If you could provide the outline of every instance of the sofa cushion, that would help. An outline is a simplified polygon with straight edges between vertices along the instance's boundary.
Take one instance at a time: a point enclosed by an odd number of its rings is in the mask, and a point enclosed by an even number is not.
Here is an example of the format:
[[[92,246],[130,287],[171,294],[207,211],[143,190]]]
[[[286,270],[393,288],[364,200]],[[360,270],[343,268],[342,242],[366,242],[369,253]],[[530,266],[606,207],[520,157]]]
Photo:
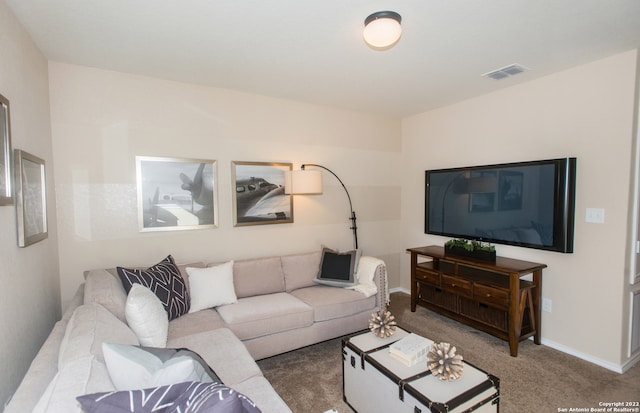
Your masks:
[[[133,390],[178,383],[188,381],[213,382],[221,382],[216,374],[197,353],[187,349],[175,349],[133,346],[111,343],[103,343],[102,347],[106,365],[111,379],[117,390]]]
[[[285,291],[285,284],[280,257],[264,258],[234,261],[234,282],[236,294],[238,298],[249,297],[266,294],[276,293]]]
[[[250,398],[263,412],[291,413],[290,409],[265,377],[257,376],[231,386],[236,390]],[[314,391],[313,387],[308,389],[308,391]]]
[[[286,292],[290,292],[296,289],[317,285],[314,281],[318,273],[320,267],[321,251],[316,252],[310,253],[286,255],[281,257],[282,267],[284,275],[285,281]]]
[[[198,353],[215,372],[224,383],[231,386],[236,383],[241,382],[255,376],[262,376],[262,372],[242,342],[227,328],[221,328],[219,329],[206,331],[188,336],[184,336],[169,340],[166,346],[174,348],[188,348]]]
[[[277,293],[273,294],[261,295],[239,299],[237,303],[216,308],[220,315],[230,329],[242,340],[250,339],[293,329],[309,326],[313,324],[313,308],[288,293]]]
[[[70,361],[92,355],[96,357],[99,361],[103,361],[101,343],[107,341],[115,342],[126,344],[138,345],[139,343],[136,335],[129,327],[101,305],[96,303],[91,303],[77,307],[69,321],[60,346],[58,362],[58,367],[61,368]]]
[[[225,326],[224,322],[218,313],[212,309],[207,309],[198,312],[186,314],[169,322],[168,335],[168,340],[179,337],[191,335],[205,331],[217,329]]]
[[[170,320],[178,317],[188,312],[190,304],[190,297],[185,283],[171,255],[170,255],[157,264],[144,270],[132,268],[117,267],[118,274],[127,293],[128,293],[133,283],[140,283],[155,293],[163,304]]]
[[[223,264],[204,268],[195,268],[187,267],[186,270],[189,275],[191,304],[189,312],[190,313],[227,304],[236,303],[237,299],[234,286],[233,273],[233,260]]]
[[[82,404],[85,413],[119,413],[136,412],[140,413],[169,412],[211,413],[215,412],[236,413],[260,413],[260,411],[249,398],[226,386],[215,383],[202,383],[193,381],[153,388],[130,391],[91,394],[78,397],[78,401]]]
[[[127,297],[125,311],[127,322],[129,326],[135,333],[140,343],[145,346],[165,347],[167,339],[169,323],[166,312],[161,302],[152,291],[140,284],[134,284],[131,288]]]
[[[92,355],[89,355],[84,357],[72,360],[63,366],[58,372],[38,401],[32,413],[49,413],[53,412],[76,413],[82,413],[82,410],[75,398],[84,394],[101,391],[113,391],[115,389],[109,377],[105,364]]]
[[[118,276],[106,270],[92,270],[85,272],[84,304],[95,302],[103,306],[122,321],[126,321],[125,310],[125,305],[127,294]]]
[[[299,289],[292,292],[291,294],[313,308],[314,312],[314,321],[318,322],[354,315],[375,308],[376,302],[376,297],[372,296],[367,298],[361,293],[353,290],[320,285]]]

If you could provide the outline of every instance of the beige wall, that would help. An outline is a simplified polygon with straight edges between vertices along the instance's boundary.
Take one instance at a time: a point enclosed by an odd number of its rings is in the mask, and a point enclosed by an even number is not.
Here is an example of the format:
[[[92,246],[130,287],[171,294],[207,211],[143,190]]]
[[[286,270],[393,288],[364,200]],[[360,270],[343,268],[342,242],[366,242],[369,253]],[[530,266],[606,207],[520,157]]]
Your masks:
[[[402,236],[403,248],[432,244],[442,245],[446,238],[423,234],[423,202],[424,170],[429,169],[576,156],[578,160],[575,233],[575,253],[564,254],[497,245],[498,254],[548,264],[548,269],[544,270],[542,296],[552,300],[552,313],[542,313],[542,334],[544,342],[614,369],[624,363],[626,356],[628,297],[624,292],[629,278],[625,271],[627,239],[630,224],[628,220],[633,127],[635,112],[636,51],[631,51],[460,103],[403,119],[403,151]],[[585,224],[586,207],[605,208],[605,224]],[[401,285],[409,288],[409,257],[401,258]]]
[[[60,295],[57,248],[55,202],[49,108],[47,62],[4,3],[0,1],[0,93],[10,101],[10,110],[13,148],[24,150],[45,160],[47,177],[49,232],[49,238],[26,248],[17,248],[15,207],[11,206],[0,206],[0,283],[0,349],[0,407],[11,396],[54,323],[60,316]]]
[[[325,173],[325,195],[295,198],[295,223],[236,228],[232,227],[231,168],[232,160],[292,162],[297,169],[301,163],[318,163],[333,169],[349,188],[358,217],[360,243],[366,253],[386,259],[391,277],[390,286],[409,289],[407,247],[445,242],[443,238],[423,235],[423,179],[425,169],[568,156],[578,156],[578,182],[575,254],[566,255],[499,245],[501,255],[548,263],[542,294],[553,301],[553,313],[543,313],[543,341],[609,367],[625,363],[628,299],[625,268],[628,233],[629,191],[634,106],[633,95],[638,69],[635,50],[474,99],[400,120],[241,93],[50,62],[47,76],[47,62],[2,2],[0,6],[0,92],[11,100],[13,145],[46,159],[49,205],[49,239],[27,248],[17,249],[15,237],[15,213],[13,207],[0,207],[0,244],[1,310],[0,403],[11,395],[55,320],[60,316],[60,300],[68,301],[81,282],[83,269],[154,263],[170,253],[179,261],[229,259],[314,250],[322,244],[345,249],[351,247],[347,205],[341,186]],[[153,233],[137,233],[134,156],[138,155],[208,158],[218,160],[219,229]],[[606,208],[605,225],[584,224],[585,207]]]
[[[401,183],[400,176],[401,142],[399,120],[247,94],[50,62],[50,89],[57,200],[58,200],[61,285],[63,302],[68,300],[81,282],[83,270],[121,265],[151,265],[171,253],[177,261],[236,259],[317,250],[322,244],[343,249],[352,248],[348,204],[345,193],[335,178],[325,173],[325,191],[323,196],[296,196],[294,200],[294,224],[233,227],[231,172],[231,161],[293,162],[295,170],[303,163],[317,163],[332,169],[344,182],[349,190],[358,219],[359,242],[365,253],[382,257],[387,261],[393,281],[397,286]],[[218,165],[219,227],[215,229],[150,233],[138,233],[137,226],[135,155],[214,159]]]

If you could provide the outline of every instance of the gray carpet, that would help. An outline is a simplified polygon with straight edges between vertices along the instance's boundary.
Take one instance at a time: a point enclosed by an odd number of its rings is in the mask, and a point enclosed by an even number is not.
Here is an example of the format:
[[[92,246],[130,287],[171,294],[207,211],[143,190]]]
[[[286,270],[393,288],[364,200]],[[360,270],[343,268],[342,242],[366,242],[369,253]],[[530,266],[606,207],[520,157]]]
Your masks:
[[[523,412],[558,412],[562,409],[599,408],[601,402],[640,402],[640,363],[622,375],[542,345],[538,346],[528,339],[520,343],[518,358],[510,357],[508,343],[427,310],[419,307],[415,313],[410,313],[410,297],[402,293],[393,293],[389,310],[395,315],[400,325],[411,331],[434,340],[453,343],[464,358],[478,367],[500,378],[501,382],[500,411],[504,413]],[[332,408],[341,413],[353,412],[342,398],[342,377],[341,338],[322,343],[257,362],[264,374],[294,413],[320,413]]]

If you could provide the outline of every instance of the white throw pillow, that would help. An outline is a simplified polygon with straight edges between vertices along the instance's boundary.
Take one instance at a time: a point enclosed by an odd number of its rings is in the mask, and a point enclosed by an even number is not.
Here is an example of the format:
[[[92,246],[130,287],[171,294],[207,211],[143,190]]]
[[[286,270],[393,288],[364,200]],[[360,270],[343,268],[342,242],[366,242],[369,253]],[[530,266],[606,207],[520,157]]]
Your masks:
[[[135,346],[110,343],[103,343],[102,348],[106,366],[112,381],[117,390],[131,390],[149,388],[189,381],[210,382],[214,381],[207,372],[202,364],[191,355],[189,351],[165,349],[146,349]],[[157,355],[150,351],[157,351],[163,353],[164,361]]]
[[[227,304],[231,304],[237,302],[233,279],[233,260],[220,265],[204,268],[197,268],[187,267],[186,270],[189,276],[190,293],[191,301],[190,313],[196,312],[205,309]]]
[[[125,308],[125,314],[128,325],[134,331],[141,345],[145,346],[160,347],[165,347],[167,343],[169,319],[163,305],[157,296],[148,288],[140,284],[134,283],[127,297]]]

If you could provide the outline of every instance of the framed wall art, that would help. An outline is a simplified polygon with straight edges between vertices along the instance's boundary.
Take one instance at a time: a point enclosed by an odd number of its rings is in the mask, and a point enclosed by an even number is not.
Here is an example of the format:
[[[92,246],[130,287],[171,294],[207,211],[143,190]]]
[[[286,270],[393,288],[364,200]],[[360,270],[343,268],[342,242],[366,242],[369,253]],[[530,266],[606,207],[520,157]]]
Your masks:
[[[292,169],[292,163],[244,162],[232,161],[232,176],[233,200],[234,226],[240,226],[287,223],[293,223],[293,203],[292,196],[284,194],[284,173]]]
[[[44,160],[21,150],[14,150],[15,162],[16,206],[18,246],[25,247],[48,238],[48,230],[46,208],[46,187],[45,164]]]
[[[0,205],[13,205],[12,170],[12,154],[10,130],[10,122],[9,101],[4,96],[0,95],[0,177]]]
[[[139,230],[143,232],[152,231],[164,231],[215,228],[218,224],[217,185],[217,168],[216,161],[211,160],[136,156],[136,163]]]

